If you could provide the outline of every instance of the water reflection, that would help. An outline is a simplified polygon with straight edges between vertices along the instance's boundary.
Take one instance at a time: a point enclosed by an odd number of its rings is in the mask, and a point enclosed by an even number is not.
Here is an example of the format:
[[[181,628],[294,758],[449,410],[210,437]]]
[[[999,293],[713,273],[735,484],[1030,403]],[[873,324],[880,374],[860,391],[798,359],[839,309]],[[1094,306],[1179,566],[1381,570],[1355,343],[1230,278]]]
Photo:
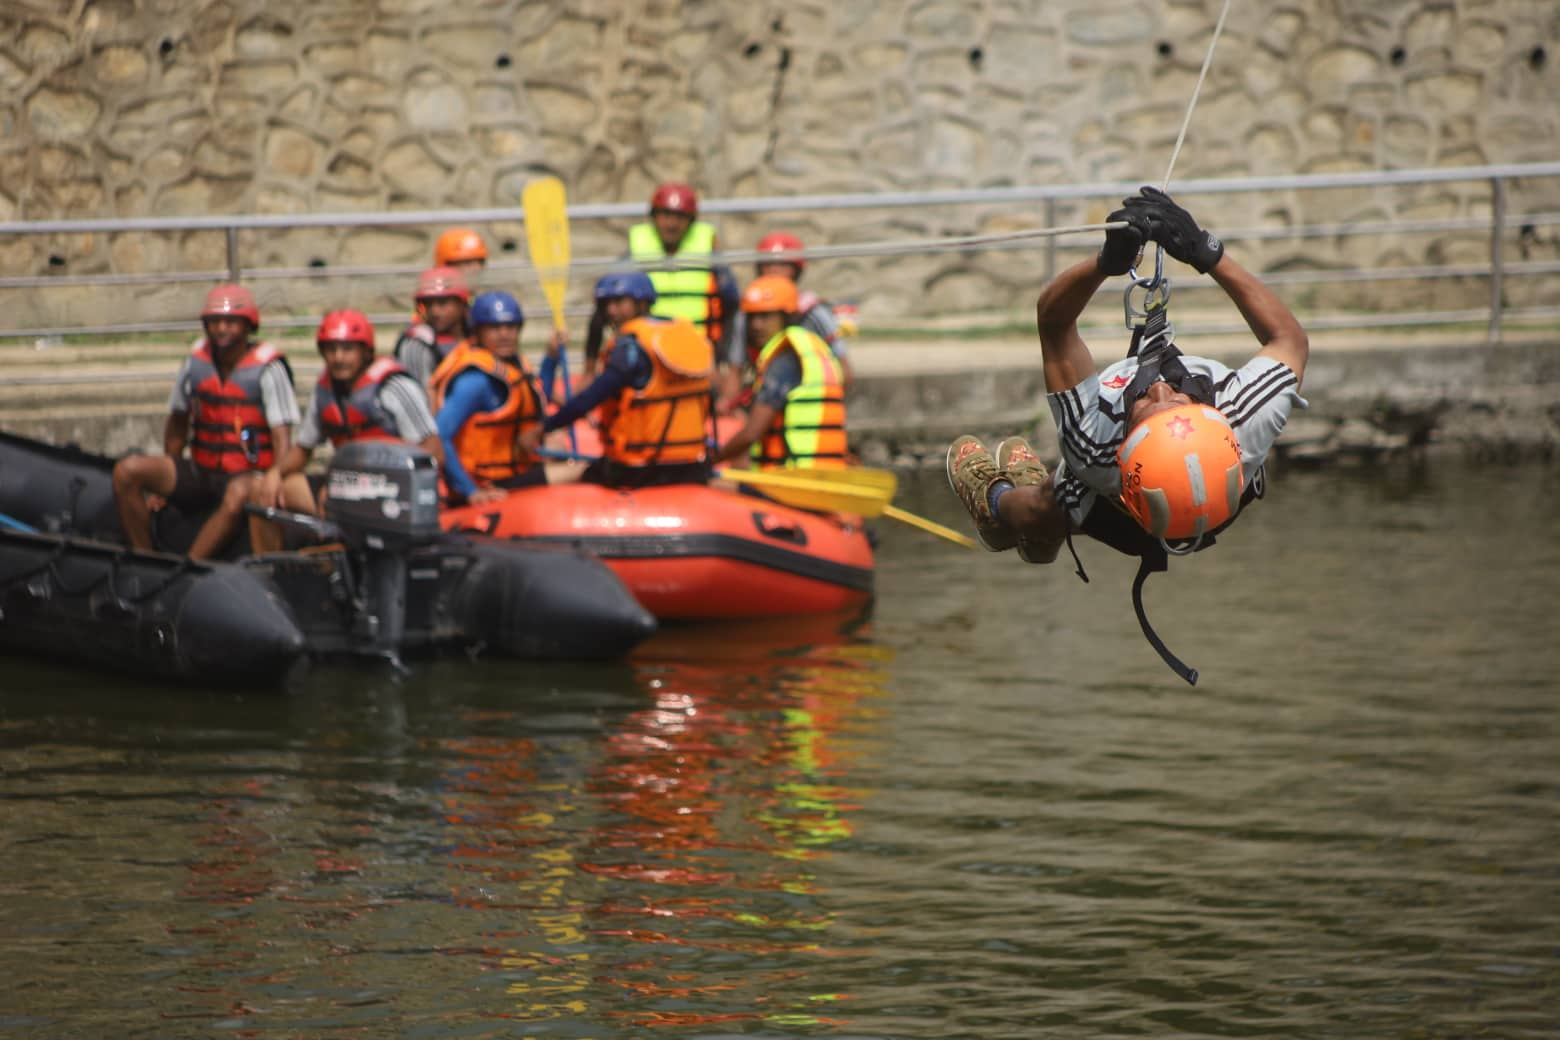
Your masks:
[[[859,797],[841,783],[845,765],[881,710],[885,651],[824,621],[742,626],[665,637],[647,651],[658,659],[635,670],[653,701],[615,732],[588,789],[609,814],[592,836],[585,871],[614,880],[611,897],[592,910],[596,932],[617,939],[614,960],[602,981],[624,992],[612,1017],[631,1027],[766,1021],[793,1025],[829,1023],[820,1010],[845,997],[826,977],[828,913],[807,862],[850,833]],[[737,980],[719,972],[690,972],[694,964],[727,960],[731,954],[757,966]]]
[[[404,683],[360,669],[317,669],[281,698],[158,688],[9,660],[0,676],[0,979],[0,1032],[50,1040],[91,1036],[622,1037],[743,1034],[876,1037],[1187,1036],[1546,1036],[1553,1032],[1560,943],[1560,703],[1556,699],[1560,484],[1530,471],[1405,471],[1377,479],[1287,474],[1222,548],[1158,578],[1148,597],[1164,634],[1205,670],[1197,689],[1181,687],[1139,639],[1127,599],[1131,562],[1091,553],[1093,582],[885,529],[871,626],[672,631],[626,665],[568,668],[424,661]],[[946,488],[929,484],[906,505],[941,522],[958,522]]]
[[[474,922],[470,930],[487,970],[501,975],[513,1005],[501,1014],[577,1032],[602,1021],[623,1029],[760,1021],[795,1025],[831,1022],[819,1011],[844,997],[825,977],[829,921],[807,863],[850,834],[859,798],[840,781],[880,709],[885,651],[871,644],[864,626],[843,618],[778,623],[707,627],[663,633],[631,666],[631,682],[643,695],[638,706],[604,720],[602,735],[561,732],[532,717],[538,732],[518,733],[496,713],[466,712],[462,734],[441,739],[433,753],[447,764],[437,785],[445,854],[457,882],[450,896],[456,907],[502,921]],[[765,966],[736,979],[709,966],[735,957]]]

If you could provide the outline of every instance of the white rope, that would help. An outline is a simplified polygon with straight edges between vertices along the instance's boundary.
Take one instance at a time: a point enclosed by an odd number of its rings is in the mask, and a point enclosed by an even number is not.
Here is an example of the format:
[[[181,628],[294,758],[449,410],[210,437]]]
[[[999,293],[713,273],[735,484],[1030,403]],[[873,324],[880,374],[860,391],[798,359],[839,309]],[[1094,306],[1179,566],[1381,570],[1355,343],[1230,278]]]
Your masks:
[[[1161,191],[1167,191],[1171,176],[1181,150],[1189,125],[1214,54],[1215,49],[1232,4],[1232,0],[1225,0],[1223,8],[1214,28],[1213,35],[1185,114],[1161,187]]]

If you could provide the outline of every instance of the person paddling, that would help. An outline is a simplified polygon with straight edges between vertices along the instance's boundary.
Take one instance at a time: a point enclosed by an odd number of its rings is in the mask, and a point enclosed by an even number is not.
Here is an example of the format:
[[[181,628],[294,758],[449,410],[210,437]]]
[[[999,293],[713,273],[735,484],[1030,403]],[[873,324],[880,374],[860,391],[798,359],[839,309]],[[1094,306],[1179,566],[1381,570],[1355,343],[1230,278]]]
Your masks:
[[[594,296],[617,335],[603,354],[600,374],[539,427],[531,427],[521,434],[521,450],[536,453],[546,432],[567,427],[599,406],[604,450],[602,459],[593,460],[579,479],[618,488],[708,482],[714,348],[695,324],[682,318],[653,318],[649,313],[657,293],[647,273],[609,273],[598,282]],[[563,350],[567,344],[555,340],[549,351]]]
[[[1264,460],[1293,408],[1307,406],[1298,390],[1309,357],[1308,337],[1295,316],[1264,283],[1225,254],[1223,244],[1166,194],[1147,186],[1107,219],[1125,225],[1108,231],[1098,255],[1066,269],[1042,290],[1037,302],[1037,320],[1049,406],[1058,431],[1062,459],[1052,473],[1022,437],[1009,437],[991,453],[975,436],[960,436],[949,446],[946,459],[947,478],[972,518],[981,543],[992,552],[1015,548],[1028,563],[1049,564],[1079,531],[1141,561],[1132,596],[1144,633],[1168,664],[1191,683],[1197,675],[1169,653],[1148,623],[1140,599],[1146,574],[1167,568],[1167,556],[1205,548],[1264,488]],[[1162,307],[1154,311],[1136,335],[1130,356],[1099,371],[1076,322],[1106,278],[1129,272],[1146,242],[1158,243],[1173,258],[1211,276],[1230,298],[1261,345],[1254,358],[1235,371],[1211,359],[1181,354]]]

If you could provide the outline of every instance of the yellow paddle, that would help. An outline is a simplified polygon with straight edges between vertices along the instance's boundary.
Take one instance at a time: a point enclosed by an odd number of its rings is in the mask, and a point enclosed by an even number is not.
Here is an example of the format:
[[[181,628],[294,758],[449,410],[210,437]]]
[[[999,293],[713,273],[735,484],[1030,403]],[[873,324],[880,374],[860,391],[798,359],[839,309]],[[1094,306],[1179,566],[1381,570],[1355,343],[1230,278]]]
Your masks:
[[[529,252],[551,311],[555,328],[561,330],[565,327],[563,311],[570,257],[570,244],[564,185],[557,177],[544,177],[529,181],[523,190],[522,201]]]
[[[977,543],[963,534],[891,505],[892,492],[856,486],[814,478],[827,471],[807,470],[805,476],[766,470],[760,471],[727,468],[716,471],[716,477],[760,487],[771,497],[785,504],[818,511],[853,514],[865,517],[889,517],[968,548],[978,548]]]
[[[809,469],[805,471],[807,478],[834,484],[863,488],[882,495],[886,499],[891,500],[897,490],[898,476],[891,470],[857,466],[842,468],[823,468]]]
[[[978,544],[972,539],[958,532],[891,505],[884,506],[882,515],[921,529],[935,535],[969,548],[979,548]]]
[[[529,251],[550,309],[555,329],[564,330],[564,304],[570,260],[570,243],[565,188],[557,177],[544,177],[529,181],[523,190],[522,200]],[[572,397],[566,350],[560,350],[558,357],[565,402]],[[568,429],[571,450],[577,450],[576,435],[572,425]],[[551,386],[544,389],[550,398]]]

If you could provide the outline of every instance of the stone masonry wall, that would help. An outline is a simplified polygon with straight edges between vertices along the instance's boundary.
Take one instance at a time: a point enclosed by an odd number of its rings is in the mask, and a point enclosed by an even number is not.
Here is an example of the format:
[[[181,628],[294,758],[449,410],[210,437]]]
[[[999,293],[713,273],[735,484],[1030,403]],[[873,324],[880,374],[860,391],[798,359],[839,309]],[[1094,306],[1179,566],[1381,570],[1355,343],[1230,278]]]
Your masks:
[[[516,205],[526,179],[545,172],[563,177],[573,202],[640,201],[661,178],[690,179],[708,198],[1161,179],[1221,5],[1220,0],[925,0],[906,2],[663,0],[10,0],[0,11],[0,220],[118,216],[331,212]],[[1177,179],[1552,160],[1560,133],[1560,5],[1547,0],[1236,0],[1175,173]],[[1041,254],[982,251],[819,263],[809,277],[835,297],[859,297],[867,319],[1023,304],[1036,286]],[[1489,214],[1492,190],[1484,183],[1403,189],[1241,194],[1194,200],[1206,223],[1223,229]],[[226,254],[221,233],[0,236],[0,276],[222,270]],[[747,248],[769,226],[788,226],[813,244],[1001,231],[1044,223],[1037,207],[995,205],[786,215],[721,221],[724,245]],[[1487,260],[1485,235],[1471,232],[1240,244],[1241,256],[1269,269]],[[423,263],[440,227],[246,233],[240,242],[245,266]],[[187,318],[204,285],[2,293],[12,326]],[[405,305],[409,279],[314,279],[265,282],[262,305],[303,314],[328,304]],[[1481,305],[1485,288],[1469,283],[1380,283],[1334,292],[1329,304],[1371,307],[1387,296],[1444,307]],[[626,223],[578,223],[575,256],[617,254]],[[1560,179],[1512,186],[1513,213],[1560,209]],[[1559,232],[1541,224],[1514,238],[1513,259],[1556,257]],[[526,253],[519,224],[484,228],[493,249]],[[1102,220],[1112,199],[1062,206],[1060,223]],[[1532,280],[1511,283],[1512,303],[1554,302],[1555,291]]]

